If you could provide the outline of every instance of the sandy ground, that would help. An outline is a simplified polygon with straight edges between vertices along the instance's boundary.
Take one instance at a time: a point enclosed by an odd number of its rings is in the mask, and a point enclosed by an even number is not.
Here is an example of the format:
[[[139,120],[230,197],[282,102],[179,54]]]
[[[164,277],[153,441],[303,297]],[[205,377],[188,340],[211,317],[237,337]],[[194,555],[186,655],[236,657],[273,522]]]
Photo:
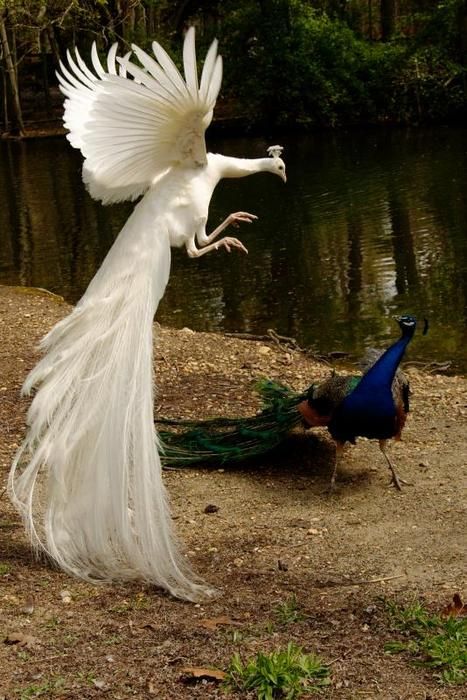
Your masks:
[[[183,666],[208,666],[225,669],[234,650],[247,657],[294,641],[332,665],[332,684],[323,697],[440,700],[464,697],[465,689],[440,687],[426,670],[412,666],[403,656],[386,656],[383,643],[394,638],[384,608],[384,598],[405,602],[417,597],[436,610],[448,603],[456,591],[465,593],[465,476],[467,457],[467,379],[431,374],[407,366],[413,397],[403,442],[392,445],[391,453],[401,475],[412,483],[400,493],[390,486],[388,472],[376,443],[363,440],[347,451],[334,495],[323,495],[333,461],[333,445],[325,429],[295,436],[281,452],[239,469],[194,469],[164,473],[179,536],[196,571],[222,593],[212,603],[197,605],[181,602],[143,584],[96,587],[73,579],[33,559],[19,519],[4,493],[0,498],[0,698],[159,698],[163,700],[232,697],[213,683],[185,684]],[[159,329],[155,357],[158,391],[155,408],[159,414],[175,417],[251,414],[258,406],[250,385],[259,377],[271,376],[299,390],[328,375],[331,369],[296,351],[286,351],[274,345],[182,330]],[[12,457],[22,437],[28,400],[19,400],[20,385],[37,359],[35,347],[41,336],[68,311],[67,305],[47,294],[0,288],[0,493],[4,487]],[[305,618],[296,623],[281,624],[276,608],[294,595]],[[8,645],[2,640],[19,633],[20,643]],[[204,622],[224,615],[224,625]],[[204,513],[209,503],[219,507],[215,513]]]

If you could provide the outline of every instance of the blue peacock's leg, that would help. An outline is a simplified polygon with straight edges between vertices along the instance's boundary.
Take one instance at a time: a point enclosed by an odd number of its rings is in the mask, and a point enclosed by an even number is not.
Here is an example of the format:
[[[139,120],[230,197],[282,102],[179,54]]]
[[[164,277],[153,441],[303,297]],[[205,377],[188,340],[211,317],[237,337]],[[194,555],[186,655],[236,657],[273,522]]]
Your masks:
[[[387,454],[386,449],[387,440],[379,440],[379,446],[381,451],[385,458],[389,468],[392,474],[392,478],[390,484],[393,484],[399,491],[403,491],[402,490],[401,484],[412,485],[408,482],[399,477]]]
[[[335,443],[335,458],[333,470],[330,482],[327,488],[322,493],[330,494],[334,491],[336,478],[338,467],[342,458],[343,451],[345,442],[337,441]]]

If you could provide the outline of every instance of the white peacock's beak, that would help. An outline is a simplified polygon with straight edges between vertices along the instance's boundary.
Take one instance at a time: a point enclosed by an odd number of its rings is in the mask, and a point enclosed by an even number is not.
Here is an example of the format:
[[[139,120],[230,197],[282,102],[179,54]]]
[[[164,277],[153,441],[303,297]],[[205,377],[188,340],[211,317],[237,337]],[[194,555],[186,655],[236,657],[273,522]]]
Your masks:
[[[287,178],[285,172],[281,172],[281,177],[284,183],[288,182],[287,181]]]

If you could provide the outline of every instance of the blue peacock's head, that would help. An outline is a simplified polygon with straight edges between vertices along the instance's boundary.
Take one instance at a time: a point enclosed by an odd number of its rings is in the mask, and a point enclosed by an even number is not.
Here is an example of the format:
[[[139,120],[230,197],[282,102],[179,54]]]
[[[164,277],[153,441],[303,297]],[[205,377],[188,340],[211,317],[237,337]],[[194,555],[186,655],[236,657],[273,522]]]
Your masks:
[[[395,319],[398,323],[401,329],[401,330],[408,329],[415,329],[417,324],[417,320],[414,316],[408,315],[404,315],[400,316],[396,316]]]
[[[403,315],[395,317],[395,319],[399,325],[403,334],[408,334],[412,335],[415,331],[417,324],[417,320],[414,316],[408,315]],[[427,319],[425,317],[424,322],[423,335],[427,334],[429,324]]]

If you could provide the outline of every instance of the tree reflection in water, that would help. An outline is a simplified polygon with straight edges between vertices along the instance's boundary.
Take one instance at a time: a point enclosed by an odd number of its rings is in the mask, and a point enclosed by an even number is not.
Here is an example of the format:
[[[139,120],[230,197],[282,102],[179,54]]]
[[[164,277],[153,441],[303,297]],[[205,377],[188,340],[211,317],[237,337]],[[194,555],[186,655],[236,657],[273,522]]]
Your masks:
[[[323,352],[340,349],[359,356],[366,346],[385,344],[395,333],[391,315],[405,311],[434,318],[429,336],[415,340],[410,355],[427,361],[453,359],[459,368],[467,369],[467,209],[465,194],[467,182],[467,130],[439,128],[419,130],[366,130],[283,138],[288,172],[288,185],[258,176],[252,181],[223,181],[216,191],[210,213],[211,229],[233,210],[256,212],[260,220],[238,232],[250,251],[249,256],[220,253],[193,262],[181,251],[174,251],[173,274],[157,318],[168,325],[198,329],[262,332],[271,327]],[[131,204],[103,207],[89,198],[80,179],[81,158],[64,139],[47,139],[18,143],[0,143],[0,186],[3,194],[0,209],[0,283],[42,286],[74,302],[80,297],[128,215]],[[234,155],[263,156],[270,141],[250,138],[212,141],[210,148]]]

